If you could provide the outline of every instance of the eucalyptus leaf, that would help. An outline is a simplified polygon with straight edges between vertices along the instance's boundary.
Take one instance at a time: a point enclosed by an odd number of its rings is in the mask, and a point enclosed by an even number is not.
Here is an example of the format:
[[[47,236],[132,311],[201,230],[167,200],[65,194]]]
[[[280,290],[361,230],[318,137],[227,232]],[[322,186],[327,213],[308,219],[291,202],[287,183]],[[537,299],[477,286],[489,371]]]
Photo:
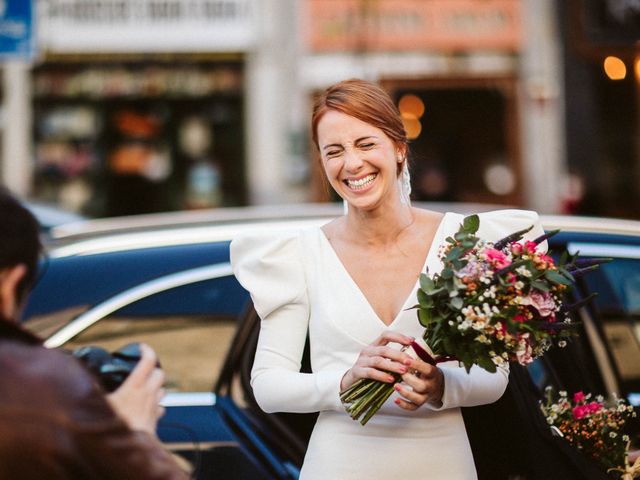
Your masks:
[[[430,311],[425,309],[419,309],[418,312],[418,318],[419,322],[422,326],[426,328],[427,327],[433,322],[433,318],[431,315]]]
[[[573,283],[570,280],[558,272],[554,270],[547,270],[545,273],[545,277],[550,281],[559,284],[569,286]]]
[[[435,285],[433,279],[432,279],[427,275],[423,273],[421,274],[420,275],[420,288],[426,292],[428,293],[435,288]]]
[[[538,290],[545,292],[549,292],[550,288],[548,284],[544,282],[540,281],[533,281],[531,284],[532,287]]]
[[[465,217],[463,221],[462,230],[469,233],[476,233],[480,225],[480,221],[479,216],[476,214]]]
[[[458,296],[451,298],[451,299],[450,303],[453,309],[459,310],[464,306],[464,302],[462,298]]]

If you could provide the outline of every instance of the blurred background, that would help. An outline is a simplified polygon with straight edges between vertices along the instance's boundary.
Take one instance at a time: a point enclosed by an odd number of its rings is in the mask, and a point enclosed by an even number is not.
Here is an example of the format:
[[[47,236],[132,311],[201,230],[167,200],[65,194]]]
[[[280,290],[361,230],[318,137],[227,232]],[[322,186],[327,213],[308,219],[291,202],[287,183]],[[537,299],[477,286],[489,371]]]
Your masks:
[[[482,202],[532,208],[542,212],[640,218],[640,1],[631,0],[91,0],[0,0],[0,181],[21,196],[91,217],[232,206],[330,201],[307,129],[314,95],[336,81],[357,76],[380,83],[398,103],[412,142],[412,179],[414,200]]]

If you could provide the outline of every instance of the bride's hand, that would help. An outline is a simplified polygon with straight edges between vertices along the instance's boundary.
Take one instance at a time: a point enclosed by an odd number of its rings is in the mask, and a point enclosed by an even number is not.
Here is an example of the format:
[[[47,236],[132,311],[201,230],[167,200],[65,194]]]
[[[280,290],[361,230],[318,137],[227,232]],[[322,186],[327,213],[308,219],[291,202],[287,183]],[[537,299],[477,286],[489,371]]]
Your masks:
[[[408,372],[402,375],[402,382],[397,383],[394,388],[401,396],[396,398],[395,403],[405,410],[415,410],[425,403],[429,403],[437,407],[442,406],[442,399],[444,392],[444,376],[441,369],[416,358],[404,363],[408,368]]]
[[[392,331],[388,331],[379,336],[374,342],[363,349],[353,367],[346,372],[341,381],[340,387],[343,391],[360,379],[364,378],[368,378],[388,383],[394,382],[394,377],[389,372],[397,373],[401,375],[405,374],[409,371],[409,367],[404,363],[413,361],[410,356],[396,348],[389,346],[389,343],[397,343],[405,346],[410,345],[414,338]]]

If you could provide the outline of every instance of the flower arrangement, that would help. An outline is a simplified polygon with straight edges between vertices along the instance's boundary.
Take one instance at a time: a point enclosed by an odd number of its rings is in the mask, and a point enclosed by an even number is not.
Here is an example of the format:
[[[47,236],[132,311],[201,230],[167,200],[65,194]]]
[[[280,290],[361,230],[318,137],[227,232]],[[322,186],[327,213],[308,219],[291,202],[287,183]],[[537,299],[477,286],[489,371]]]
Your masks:
[[[549,349],[554,340],[563,347],[568,337],[573,334],[567,312],[588,302],[591,296],[571,305],[563,305],[562,298],[574,283],[575,277],[597,268],[602,259],[586,261],[565,255],[558,262],[538,249],[539,245],[558,231],[551,232],[531,241],[519,242],[532,227],[514,233],[494,243],[476,237],[480,221],[477,215],[466,217],[455,235],[446,239],[438,254],[444,266],[441,272],[431,277],[426,273],[421,274],[416,308],[420,324],[425,328],[423,337],[431,352],[414,342],[411,347],[421,359],[432,364],[452,359],[459,360],[468,372],[474,364],[492,372],[511,361],[526,365]],[[393,392],[393,384],[366,379],[362,379],[341,393],[341,399],[352,418],[365,425]]]
[[[624,428],[628,420],[636,416],[632,406],[628,405],[621,399],[614,399],[613,403],[607,406],[601,396],[593,398],[591,394],[576,392],[571,401],[565,391],[560,391],[558,399],[553,401],[553,388],[547,386],[546,393],[546,403],[541,403],[541,409],[549,425],[553,427],[572,445],[594,460],[605,470],[609,473],[619,472],[623,474],[622,478],[632,479],[640,475],[640,461],[637,461],[635,466],[630,466],[627,459],[630,440],[628,435],[624,434]]]

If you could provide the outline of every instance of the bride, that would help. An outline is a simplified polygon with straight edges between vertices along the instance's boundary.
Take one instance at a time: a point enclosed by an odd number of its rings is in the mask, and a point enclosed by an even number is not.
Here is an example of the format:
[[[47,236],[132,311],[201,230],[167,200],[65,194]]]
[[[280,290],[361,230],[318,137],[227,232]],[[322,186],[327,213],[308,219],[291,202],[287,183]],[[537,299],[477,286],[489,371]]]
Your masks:
[[[509,371],[500,368],[494,375],[474,366],[468,374],[457,362],[446,362],[435,367],[403,353],[400,348],[423,334],[411,305],[415,305],[419,274],[426,270],[432,274],[439,271],[438,248],[447,236],[456,231],[463,216],[452,213],[444,214],[412,207],[409,200],[408,142],[400,115],[390,97],[379,86],[362,80],[348,80],[329,87],[316,101],[311,122],[312,134],[327,181],[348,206],[346,214],[321,227],[275,235],[251,234],[232,241],[231,258],[236,277],[250,293],[262,322],[252,376],[252,384],[257,402],[265,412],[319,412],[302,468],[301,479],[381,479],[414,477],[445,480],[477,478],[474,463],[460,408],[494,402],[504,393]],[[392,383],[392,372],[402,375],[395,392],[365,427],[351,419],[340,402],[339,393],[363,377]],[[482,213],[478,235],[490,241],[534,224],[526,238],[537,238],[543,231],[534,212],[515,210]],[[310,342],[312,374],[300,373],[300,364],[307,334]]]

